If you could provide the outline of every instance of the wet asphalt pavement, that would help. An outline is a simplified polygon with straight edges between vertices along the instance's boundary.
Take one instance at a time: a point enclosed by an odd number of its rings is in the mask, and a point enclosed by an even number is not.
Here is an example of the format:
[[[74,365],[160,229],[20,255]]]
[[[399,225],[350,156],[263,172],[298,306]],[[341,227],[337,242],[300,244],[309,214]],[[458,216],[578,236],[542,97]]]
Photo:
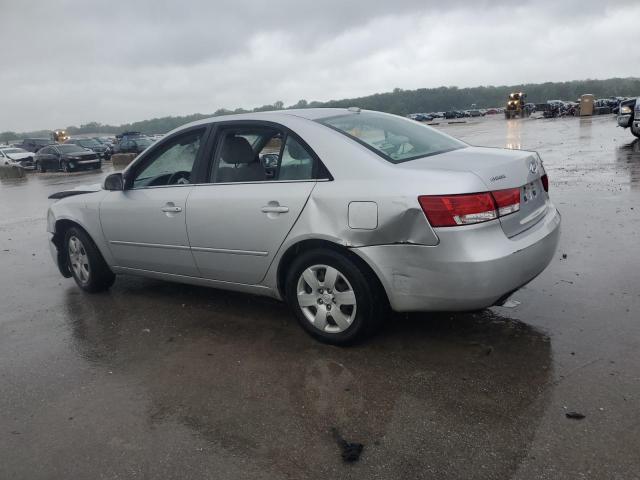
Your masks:
[[[640,479],[640,141],[616,126],[613,115],[583,119],[523,120],[487,119],[438,127],[472,144],[539,150],[551,178],[551,196],[563,215],[563,232],[557,257],[543,274],[512,297],[521,304],[466,314],[426,314],[392,317],[378,336],[355,348],[338,348],[319,344],[306,336],[282,304],[269,299],[123,276],[107,294],[87,295],[59,274],[48,253],[45,217],[49,193],[100,180],[107,173],[30,174],[23,180],[0,180],[0,479],[218,478],[223,479],[339,478]],[[360,462],[343,464],[332,428],[348,441],[365,444]],[[565,418],[571,410],[586,415],[581,421]]]

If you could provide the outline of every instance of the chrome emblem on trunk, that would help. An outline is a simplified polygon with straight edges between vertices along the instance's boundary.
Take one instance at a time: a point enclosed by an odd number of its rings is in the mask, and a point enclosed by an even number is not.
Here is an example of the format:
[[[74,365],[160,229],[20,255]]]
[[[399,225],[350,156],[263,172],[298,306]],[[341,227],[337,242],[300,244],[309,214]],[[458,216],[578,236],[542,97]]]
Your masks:
[[[536,161],[532,161],[529,165],[529,170],[531,174],[533,174],[537,173],[538,169],[538,165]]]

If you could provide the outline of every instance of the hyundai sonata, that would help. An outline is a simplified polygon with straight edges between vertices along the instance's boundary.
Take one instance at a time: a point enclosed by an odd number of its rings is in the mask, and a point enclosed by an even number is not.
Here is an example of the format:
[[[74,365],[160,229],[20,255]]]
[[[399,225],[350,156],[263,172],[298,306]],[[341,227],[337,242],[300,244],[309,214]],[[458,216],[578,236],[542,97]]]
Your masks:
[[[304,329],[319,340],[344,345],[375,331],[389,308],[399,312],[473,310],[496,305],[541,273],[553,257],[559,238],[560,216],[548,196],[548,178],[537,152],[474,147],[412,120],[388,114],[351,108],[294,110],[222,116],[192,123],[175,130],[140,154],[123,172],[110,174],[101,185],[54,194],[48,217],[52,253],[62,275],[74,278],[78,286],[89,293],[109,289],[117,274],[130,274],[269,296],[287,301]]]

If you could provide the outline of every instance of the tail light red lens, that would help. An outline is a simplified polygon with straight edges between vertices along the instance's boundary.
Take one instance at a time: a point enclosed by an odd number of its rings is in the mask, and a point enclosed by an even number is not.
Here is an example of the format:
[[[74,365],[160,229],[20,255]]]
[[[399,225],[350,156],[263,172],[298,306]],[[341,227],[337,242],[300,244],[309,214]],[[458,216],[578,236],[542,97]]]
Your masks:
[[[431,226],[436,227],[447,227],[480,223],[492,220],[519,211],[520,207],[520,188],[515,188],[490,192],[455,195],[421,196],[417,198]]]
[[[491,192],[491,193],[496,203],[498,212],[498,216],[504,216],[519,211],[520,207],[520,188],[502,190]]]
[[[541,180],[545,192],[548,192],[549,190],[549,182],[547,174],[543,174],[545,175],[542,175]]]
[[[474,194],[435,196],[420,196],[418,199],[421,206],[430,223],[434,227],[444,227],[478,223],[491,220],[497,218],[497,213],[495,207],[494,201],[490,193],[478,193]]]

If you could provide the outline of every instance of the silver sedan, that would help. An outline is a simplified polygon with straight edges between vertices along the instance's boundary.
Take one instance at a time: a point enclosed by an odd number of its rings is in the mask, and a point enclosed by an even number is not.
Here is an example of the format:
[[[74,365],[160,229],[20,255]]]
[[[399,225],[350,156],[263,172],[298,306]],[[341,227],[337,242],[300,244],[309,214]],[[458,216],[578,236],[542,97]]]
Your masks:
[[[287,301],[303,328],[317,339],[334,344],[348,344],[376,330],[390,308],[398,312],[473,310],[499,304],[545,269],[554,254],[559,240],[560,215],[549,199],[547,175],[537,152],[473,147],[415,121],[387,114],[353,108],[292,110],[224,116],[191,123],[171,132],[137,157],[123,172],[109,175],[101,185],[54,194],[48,217],[52,254],[63,276],[73,277],[81,289],[92,293],[110,288],[117,274],[131,274],[274,297]]]

